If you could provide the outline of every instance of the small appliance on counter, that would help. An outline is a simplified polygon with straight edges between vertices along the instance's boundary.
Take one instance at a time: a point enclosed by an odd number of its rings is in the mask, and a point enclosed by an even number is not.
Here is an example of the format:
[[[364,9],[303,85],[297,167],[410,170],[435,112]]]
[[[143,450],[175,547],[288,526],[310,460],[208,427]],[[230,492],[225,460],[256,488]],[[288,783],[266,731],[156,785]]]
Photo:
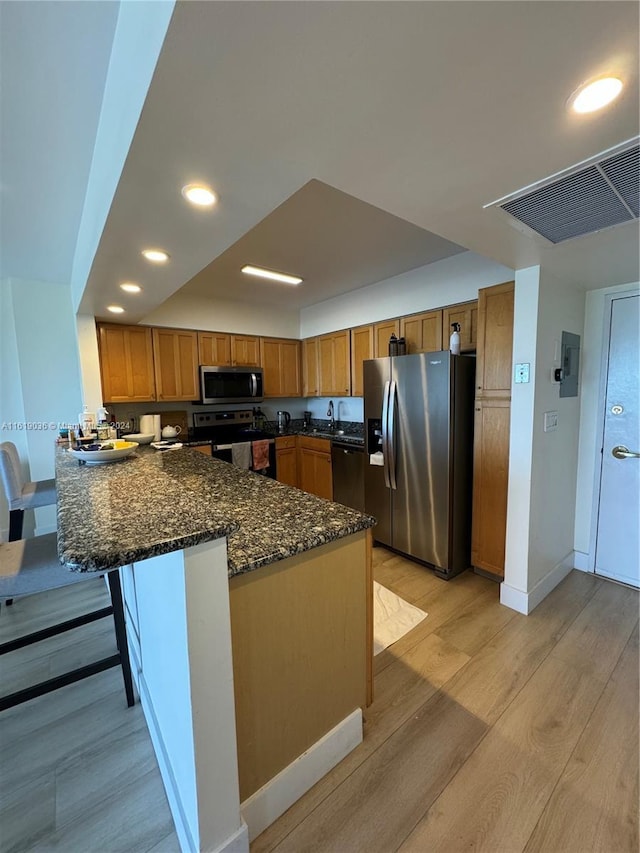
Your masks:
[[[277,427],[279,433],[283,433],[288,427],[290,423],[291,419],[290,413],[286,411],[277,411]]]

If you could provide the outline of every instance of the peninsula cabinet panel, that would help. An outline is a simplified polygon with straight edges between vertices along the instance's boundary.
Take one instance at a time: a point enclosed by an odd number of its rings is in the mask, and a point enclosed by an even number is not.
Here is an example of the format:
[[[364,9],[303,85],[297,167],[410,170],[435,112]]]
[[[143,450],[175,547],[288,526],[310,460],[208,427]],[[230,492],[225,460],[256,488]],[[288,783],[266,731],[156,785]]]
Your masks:
[[[101,323],[98,327],[98,336],[103,402],[107,403],[152,401],[156,400],[153,353],[152,333],[150,328]]]
[[[392,334],[395,334],[397,338],[400,333],[400,319],[392,319],[374,325],[374,357],[385,357],[389,355],[389,341]]]
[[[363,397],[363,361],[374,358],[374,328],[372,324],[351,329],[351,392],[352,396]]]
[[[461,352],[476,352],[477,344],[478,305],[477,301],[450,306],[442,310],[442,336],[443,348],[447,348],[452,330],[451,325],[455,322],[460,323]]]
[[[350,355],[350,329],[337,332],[318,337],[318,352],[319,396],[346,396],[350,394],[350,374],[351,370]]]
[[[301,395],[300,342],[296,340],[282,339],[260,338],[260,358],[264,373],[264,397],[296,397]]]
[[[198,399],[198,348],[197,333],[193,331],[157,328],[153,328],[153,351],[154,357],[157,400],[162,401],[191,401]]]
[[[478,304],[478,333],[476,383],[476,396],[510,398],[511,394],[514,300],[514,281],[480,290]]]
[[[319,396],[319,377],[318,338],[310,338],[302,340],[302,362],[303,392],[302,396],[306,397]]]
[[[257,337],[237,335],[231,335],[231,361],[234,366],[248,366],[246,367],[260,366],[260,339]]]
[[[231,338],[230,334],[211,332],[198,332],[198,342],[199,364],[213,366],[231,366]]]
[[[438,351],[443,349],[442,322],[442,310],[437,310],[400,318],[400,335],[405,337],[407,354],[413,354]]]
[[[476,400],[474,423],[473,519],[472,526],[472,565],[498,577],[504,576],[510,424],[510,402],[504,399]]]

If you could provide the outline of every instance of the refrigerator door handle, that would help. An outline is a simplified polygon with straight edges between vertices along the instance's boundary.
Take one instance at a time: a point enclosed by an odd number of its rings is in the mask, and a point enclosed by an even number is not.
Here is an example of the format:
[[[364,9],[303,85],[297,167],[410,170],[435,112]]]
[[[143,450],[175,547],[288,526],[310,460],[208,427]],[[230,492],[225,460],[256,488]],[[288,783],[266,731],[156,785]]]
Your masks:
[[[389,455],[388,428],[388,420],[389,398],[390,382],[386,381],[384,387],[383,395],[382,422],[381,426],[382,436],[383,469],[384,473],[385,487],[391,488],[389,468]]]
[[[396,470],[395,433],[395,416],[397,397],[397,385],[395,380],[392,380],[390,385],[389,394],[387,439],[389,462],[389,473],[390,487],[395,490],[397,489]]]

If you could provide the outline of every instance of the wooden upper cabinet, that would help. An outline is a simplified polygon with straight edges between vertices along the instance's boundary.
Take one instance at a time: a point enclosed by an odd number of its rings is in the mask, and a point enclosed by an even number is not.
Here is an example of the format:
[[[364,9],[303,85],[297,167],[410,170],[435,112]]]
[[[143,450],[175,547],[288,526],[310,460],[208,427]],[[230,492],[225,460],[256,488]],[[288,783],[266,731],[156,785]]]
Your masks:
[[[374,328],[372,324],[351,329],[351,396],[363,397],[363,361],[374,358]]]
[[[318,338],[310,338],[302,340],[302,355],[303,397],[319,396],[319,377]]]
[[[231,365],[231,334],[212,332],[198,332],[198,356],[200,365],[217,366],[227,366]]]
[[[260,366],[260,340],[258,337],[237,335],[231,335],[231,363],[235,366],[245,366],[249,367],[256,366]]]
[[[400,334],[400,318],[374,324],[374,357],[385,357],[389,355],[389,341],[392,334],[395,334],[398,338]]]
[[[478,337],[476,379],[476,396],[510,398],[511,392],[514,306],[514,282],[509,282],[501,285],[480,289],[478,303]]]
[[[350,350],[350,329],[319,336],[318,340],[318,356],[319,396],[349,396],[351,387],[350,380],[351,369]]]
[[[447,349],[452,329],[451,325],[455,322],[460,323],[461,352],[473,352],[477,349],[478,305],[477,301],[450,306],[442,310],[442,336],[443,348]]]
[[[296,340],[284,339],[260,338],[260,358],[264,373],[264,397],[296,397],[301,395],[300,341]]]
[[[98,334],[103,403],[131,402],[136,401],[142,402],[156,400],[153,356],[152,333],[150,328],[134,326],[99,324]]]
[[[442,310],[437,310],[400,318],[400,336],[405,337],[407,354],[440,351],[443,347],[442,324]]]
[[[196,400],[199,396],[198,383],[198,339],[197,332],[193,331],[175,329],[153,328],[153,346],[157,400],[164,401]]]

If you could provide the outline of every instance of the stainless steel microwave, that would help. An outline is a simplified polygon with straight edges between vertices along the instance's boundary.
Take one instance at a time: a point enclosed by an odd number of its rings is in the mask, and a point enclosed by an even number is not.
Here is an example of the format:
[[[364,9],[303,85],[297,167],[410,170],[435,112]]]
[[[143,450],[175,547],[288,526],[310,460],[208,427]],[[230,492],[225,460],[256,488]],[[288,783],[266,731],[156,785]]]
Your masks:
[[[199,370],[200,378],[200,400],[202,404],[258,402],[263,401],[263,369],[258,367],[200,366]]]

